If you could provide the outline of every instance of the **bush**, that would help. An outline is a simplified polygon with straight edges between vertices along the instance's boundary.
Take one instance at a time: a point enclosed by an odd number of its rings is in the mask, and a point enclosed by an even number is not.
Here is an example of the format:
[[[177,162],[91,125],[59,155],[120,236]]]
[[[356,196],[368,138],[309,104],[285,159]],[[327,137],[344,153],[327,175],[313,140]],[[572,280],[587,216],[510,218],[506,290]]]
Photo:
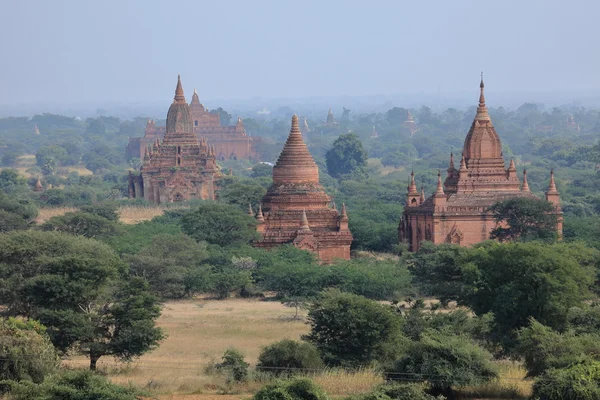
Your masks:
[[[579,364],[563,369],[552,369],[543,374],[534,384],[532,398],[542,400],[595,400],[600,399],[600,362]]]
[[[316,347],[309,343],[296,341],[288,339],[283,339],[264,348],[259,356],[259,361],[257,365],[257,369],[263,369],[270,373],[277,374],[302,372],[297,370],[318,370],[324,367],[323,363]]]
[[[227,349],[222,358],[222,362],[216,366],[217,369],[227,373],[227,383],[233,383],[246,382],[248,375],[248,370],[249,364],[244,361],[244,357],[238,350],[232,349]]]
[[[113,384],[106,378],[95,374],[89,371],[73,371],[52,376],[40,384],[29,383],[13,384],[9,384],[10,396],[11,400],[62,400],[66,399],[75,400],[134,400],[138,399],[138,391],[132,388],[127,388]]]
[[[356,396],[351,396],[346,400],[427,400],[444,399],[443,396],[435,397],[426,393],[423,385],[419,384],[393,383],[388,383],[376,387],[372,392]]]
[[[262,388],[253,396],[253,400],[328,400],[327,394],[317,385],[307,379],[296,379],[291,381],[283,381],[273,384],[266,385]]]
[[[0,379],[18,381],[27,380],[37,383],[42,382],[47,374],[55,371],[59,364],[59,360],[52,344],[46,333],[45,327],[33,320],[25,321],[13,318],[0,319]]]
[[[420,341],[414,342],[409,346],[405,354],[395,364],[387,376],[389,380],[398,379],[405,379],[409,373],[412,378],[430,382],[431,394],[442,394],[452,399],[453,393],[452,388],[457,387],[475,385],[485,383],[498,376],[496,369],[492,362],[491,354],[476,344],[468,337],[461,335],[451,335],[435,332],[431,332],[422,336]]]
[[[335,289],[331,289],[322,293],[309,308],[308,319],[311,326],[311,332],[304,338],[316,346],[327,364],[355,368],[368,365],[377,362],[385,362],[393,359],[399,350],[402,337],[400,332],[401,324],[400,317],[394,313],[390,307],[385,306],[361,296],[341,292]]]

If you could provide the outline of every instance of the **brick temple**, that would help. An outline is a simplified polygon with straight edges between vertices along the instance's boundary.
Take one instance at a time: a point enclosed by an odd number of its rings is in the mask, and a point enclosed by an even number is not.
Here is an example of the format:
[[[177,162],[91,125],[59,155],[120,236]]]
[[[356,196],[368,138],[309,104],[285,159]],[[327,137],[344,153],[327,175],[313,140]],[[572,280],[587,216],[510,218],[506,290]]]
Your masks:
[[[218,171],[214,147],[209,146],[204,137],[199,140],[194,131],[194,123],[190,106],[186,102],[180,78],[178,77],[174,100],[168,111],[164,136],[161,141],[157,135],[152,145],[144,150],[143,164],[139,175],[130,174],[129,181],[129,198],[142,198],[157,204],[195,199],[214,200],[215,181],[218,175]]]
[[[210,112],[200,101],[195,89],[190,104],[191,116],[193,123],[193,131],[199,139],[206,138],[209,144],[215,147],[217,160],[230,160],[245,159],[258,160],[259,156],[256,150],[256,146],[260,142],[260,138],[247,135],[243,122],[239,116],[236,125],[222,127],[219,113]],[[165,127],[156,125],[155,121],[149,119],[143,137],[130,138],[125,152],[129,158],[136,157],[141,158],[144,154],[145,148],[155,142],[157,138],[162,139],[165,134]]]
[[[298,248],[310,251],[316,254],[322,263],[329,263],[336,259],[350,259],[350,248],[353,238],[348,226],[348,218],[345,205],[339,213],[319,182],[318,168],[303,140],[298,121],[298,117],[294,114],[289,136],[273,170],[273,182],[263,199],[256,216],[258,222],[257,229],[261,238],[253,243],[255,247],[270,248],[284,244],[292,244]]]
[[[501,142],[491,120],[485,103],[483,78],[480,84],[480,97],[476,115],[465,140],[459,170],[455,168],[453,156],[451,153],[447,176],[443,184],[439,172],[436,192],[426,199],[423,191],[418,192],[413,172],[409,183],[405,209],[399,225],[399,233],[400,241],[408,244],[411,251],[417,251],[424,240],[436,243],[450,243],[468,246],[490,239],[490,233],[496,226],[493,216],[488,210],[493,204],[514,197],[523,197],[538,198],[530,192],[526,172],[523,173],[523,184],[520,183],[514,161],[505,169]],[[555,212],[558,216],[557,232],[560,238],[562,234],[562,217],[559,194],[555,185],[553,171],[550,171],[550,183],[545,198],[555,206]]]

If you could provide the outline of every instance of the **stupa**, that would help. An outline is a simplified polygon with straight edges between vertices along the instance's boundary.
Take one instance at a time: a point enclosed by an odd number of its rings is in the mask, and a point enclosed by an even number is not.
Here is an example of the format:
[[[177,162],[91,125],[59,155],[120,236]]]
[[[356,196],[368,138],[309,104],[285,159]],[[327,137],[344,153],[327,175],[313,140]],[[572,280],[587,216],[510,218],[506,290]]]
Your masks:
[[[350,259],[350,248],[353,238],[348,226],[348,217],[345,204],[340,212],[330,206],[331,200],[319,182],[318,168],[303,140],[299,126],[298,117],[293,115],[290,133],[276,164],[273,168],[273,182],[263,198],[256,217],[258,222],[257,229],[261,238],[253,243],[255,247],[270,248],[284,244],[292,244],[296,247],[314,252],[322,263],[329,263],[336,259]]]
[[[521,187],[514,160],[506,170],[502,150],[502,144],[489,115],[485,102],[483,76],[480,85],[480,97],[476,115],[465,140],[459,169],[455,169],[454,156],[450,153],[450,160],[446,178],[443,184],[440,172],[435,193],[426,199],[418,192],[413,172],[408,186],[405,209],[399,225],[400,241],[408,244],[411,251],[417,251],[425,240],[435,243],[452,243],[468,246],[490,239],[490,232],[496,227],[496,223],[489,209],[495,203],[515,197],[524,197],[537,198],[529,189],[526,172]],[[558,216],[557,233],[562,237],[562,214],[559,195],[554,182],[554,175],[552,170],[550,184],[545,198],[555,206],[554,213]]]

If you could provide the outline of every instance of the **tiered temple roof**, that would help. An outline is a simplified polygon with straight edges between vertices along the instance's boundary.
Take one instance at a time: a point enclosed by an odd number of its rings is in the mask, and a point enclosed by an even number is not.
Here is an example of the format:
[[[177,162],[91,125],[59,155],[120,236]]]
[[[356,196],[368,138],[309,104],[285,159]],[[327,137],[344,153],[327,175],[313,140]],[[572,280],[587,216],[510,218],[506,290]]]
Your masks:
[[[519,181],[514,160],[510,161],[509,167],[505,168],[501,142],[489,115],[484,96],[484,83],[482,78],[480,85],[480,95],[477,111],[464,143],[459,169],[455,169],[454,156],[451,152],[447,176],[442,187],[441,174],[438,174],[438,185],[435,193],[426,200],[417,190],[413,173],[408,189],[405,210],[399,228],[400,240],[408,243],[411,250],[416,251],[424,240],[440,243],[448,242],[469,245],[477,243],[489,238],[489,232],[495,227],[495,223],[489,211],[490,206],[498,202],[516,197],[524,197],[537,198],[530,191],[525,170],[522,187]],[[557,229],[559,237],[562,233],[562,222],[559,195],[554,184],[553,172],[551,172],[551,183],[545,198],[555,205],[555,211],[559,218]]]
[[[275,246],[288,243],[300,248],[315,252],[322,262],[330,262],[337,258],[349,259],[352,236],[348,228],[348,217],[344,205],[341,214],[334,208],[330,207],[331,199],[325,192],[319,181],[318,168],[303,140],[299,126],[298,117],[294,114],[289,136],[273,170],[273,182],[263,199],[256,217],[259,223],[257,228],[262,238],[254,243],[255,247],[271,248]]]

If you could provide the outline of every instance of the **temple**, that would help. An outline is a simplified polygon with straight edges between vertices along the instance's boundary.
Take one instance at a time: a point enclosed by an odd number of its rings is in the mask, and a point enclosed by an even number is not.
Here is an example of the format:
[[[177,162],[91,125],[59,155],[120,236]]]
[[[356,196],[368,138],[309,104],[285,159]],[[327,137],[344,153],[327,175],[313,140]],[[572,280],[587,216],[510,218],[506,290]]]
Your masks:
[[[199,140],[206,139],[210,145],[215,147],[218,160],[227,160],[248,159],[257,160],[259,156],[256,150],[256,146],[261,139],[247,135],[242,119],[238,118],[236,125],[230,126],[221,126],[220,113],[209,112],[201,102],[195,89],[190,104],[191,116],[193,123],[193,131],[197,136]],[[136,157],[140,158],[144,155],[144,150],[148,145],[153,143],[157,138],[162,139],[165,133],[165,127],[157,127],[155,121],[149,120],[146,126],[144,137],[138,138],[130,138],[126,151],[128,158]]]
[[[453,154],[451,154],[446,179],[442,185],[442,174],[438,173],[437,189],[433,195],[425,199],[423,191],[419,192],[415,183],[414,173],[411,173],[411,180],[408,189],[405,208],[399,226],[400,241],[408,244],[411,251],[417,251],[425,240],[435,243],[450,243],[468,246],[490,239],[490,232],[496,227],[496,223],[489,209],[493,204],[514,197],[523,197],[538,198],[530,192],[526,172],[523,173],[523,184],[520,183],[514,161],[505,169],[501,141],[492,123],[485,102],[483,77],[480,84],[480,97],[476,115],[464,142],[463,152],[458,171],[455,167]],[[555,212],[558,217],[557,234],[562,237],[562,214],[559,195],[555,185],[553,171],[551,171],[549,187],[545,198],[555,206]]]
[[[325,125],[330,126],[335,125],[336,122],[335,121],[334,116],[332,112],[331,108],[330,108],[327,115],[325,123]]]
[[[192,114],[190,108],[185,99],[181,81],[178,77],[174,100],[168,111],[164,139],[160,140],[157,136],[153,145],[145,149],[140,175],[129,174],[129,198],[142,198],[158,204],[196,199],[214,200],[214,183],[218,175],[214,146],[210,147],[203,137],[200,141],[194,132]]]
[[[294,114],[289,136],[273,170],[273,182],[263,199],[256,215],[258,232],[261,238],[253,243],[255,247],[270,248],[284,244],[292,244],[298,248],[314,252],[322,263],[329,263],[336,259],[350,259],[350,248],[353,238],[348,226],[348,216],[344,204],[340,213],[335,207],[319,182],[318,168],[303,140],[298,121],[298,117]]]

